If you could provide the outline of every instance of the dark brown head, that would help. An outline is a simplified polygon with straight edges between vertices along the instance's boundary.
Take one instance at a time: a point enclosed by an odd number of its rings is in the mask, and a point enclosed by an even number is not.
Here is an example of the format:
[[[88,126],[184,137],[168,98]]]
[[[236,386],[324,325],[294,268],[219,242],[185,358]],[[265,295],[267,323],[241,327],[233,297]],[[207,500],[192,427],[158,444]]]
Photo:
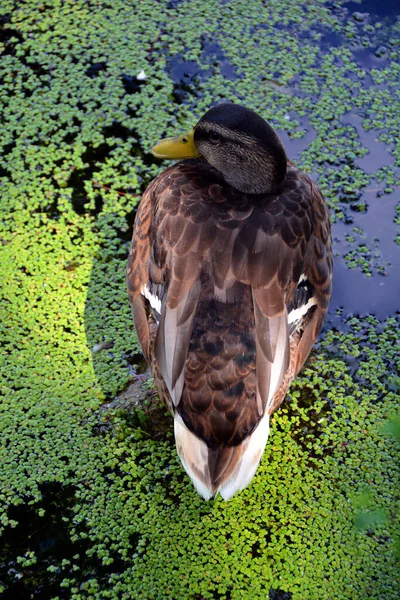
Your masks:
[[[281,141],[271,126],[255,112],[239,105],[224,103],[210,109],[199,121],[192,131],[180,137],[163,140],[152,149],[153,155],[162,158],[177,158],[202,157],[211,165],[220,172],[226,182],[240,191],[253,194],[276,193],[281,187],[286,176],[287,158]]]
[[[209,110],[200,120],[194,129],[194,144],[201,155],[220,172],[228,183],[240,191],[248,193],[273,193],[279,190],[286,176],[287,158],[281,141],[271,126],[254,111],[235,104],[221,104]]]

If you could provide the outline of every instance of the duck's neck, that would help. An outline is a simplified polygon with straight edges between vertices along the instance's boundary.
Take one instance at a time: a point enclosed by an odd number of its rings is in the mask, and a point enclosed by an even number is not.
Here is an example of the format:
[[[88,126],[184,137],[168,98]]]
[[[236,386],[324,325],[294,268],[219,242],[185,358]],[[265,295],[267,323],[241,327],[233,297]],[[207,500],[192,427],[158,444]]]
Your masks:
[[[225,152],[216,152],[205,147],[199,149],[203,152],[203,156],[222,176],[226,182],[239,191],[249,194],[274,194],[280,191],[286,176],[287,160],[284,148],[278,137],[270,127],[269,135],[260,140],[248,136],[245,143],[227,145]]]
[[[233,169],[229,163],[224,164],[224,170],[219,169],[225,181],[238,190],[245,193],[256,194],[272,194],[277,193],[281,189],[286,176],[287,164],[287,159],[283,150],[283,155],[277,156],[262,154],[253,155],[252,159],[235,165]]]

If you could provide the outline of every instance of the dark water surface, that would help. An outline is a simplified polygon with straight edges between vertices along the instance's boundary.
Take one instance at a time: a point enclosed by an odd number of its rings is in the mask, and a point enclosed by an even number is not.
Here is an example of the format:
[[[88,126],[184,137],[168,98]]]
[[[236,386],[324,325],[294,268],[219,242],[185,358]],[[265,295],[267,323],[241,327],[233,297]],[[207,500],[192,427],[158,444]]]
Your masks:
[[[350,224],[339,221],[333,224],[332,229],[334,256],[334,282],[330,313],[334,313],[342,307],[344,316],[373,314],[382,320],[400,310],[400,246],[394,241],[400,227],[394,222],[395,208],[400,202],[400,187],[390,194],[379,195],[381,187],[377,183],[364,189],[360,200],[367,205],[365,212],[352,212],[351,217],[354,221]],[[380,254],[386,266],[386,275],[375,273],[370,277],[356,269],[349,269],[343,257],[349,251],[345,247],[345,236],[351,234],[354,226],[363,230],[365,238],[359,241],[369,247],[371,253],[376,252]],[[369,154],[358,161],[358,166],[367,173],[374,172],[378,167],[394,163],[394,157],[388,153],[386,145],[376,140],[377,132],[359,132],[364,146],[369,149]],[[303,138],[291,140],[287,133],[278,131],[290,158],[296,161],[300,154],[315,137],[315,132],[309,131]],[[361,121],[359,117],[353,116],[344,122],[352,123]]]
[[[362,189],[360,201],[366,204],[366,210],[362,212],[349,210],[346,221],[337,221],[332,225],[333,245],[335,258],[333,294],[330,307],[331,316],[340,308],[343,316],[373,314],[381,320],[400,311],[400,246],[394,241],[400,230],[399,225],[395,223],[396,206],[400,203],[400,187],[396,187],[391,194],[383,194],[383,185],[372,180],[372,184]],[[369,131],[363,130],[361,114],[347,113],[341,118],[342,124],[351,126],[357,131],[361,144],[370,151],[364,157],[356,159],[355,165],[369,175],[386,166],[393,166],[395,162],[390,146],[379,140],[380,131],[375,129]],[[339,10],[347,9],[346,18],[367,23],[375,23],[381,18],[385,24],[393,23],[400,14],[400,0],[362,0],[362,3],[351,2],[344,4]],[[375,272],[369,277],[358,268],[348,268],[344,257],[349,251],[345,239],[347,235],[352,235],[354,227],[362,229],[363,233],[359,243],[367,246],[371,257],[375,256],[383,273]],[[353,59],[361,67],[367,71],[366,84],[370,81],[368,70],[388,67],[386,48],[371,46],[366,48],[356,47],[353,53]],[[301,139],[293,139],[284,131],[278,131],[287,151],[288,156],[296,162],[301,154],[316,137],[316,132],[305,123],[306,134]],[[339,46],[345,42],[344,36],[335,32],[321,36],[321,48]],[[332,2],[331,10],[336,10],[336,5]],[[397,176],[400,177],[400,168],[396,168]],[[382,48],[383,56],[376,56]]]
[[[358,12],[371,14],[371,16],[378,18],[395,17],[400,14],[400,0],[362,0],[361,3],[355,2],[349,2],[342,5],[352,13]]]

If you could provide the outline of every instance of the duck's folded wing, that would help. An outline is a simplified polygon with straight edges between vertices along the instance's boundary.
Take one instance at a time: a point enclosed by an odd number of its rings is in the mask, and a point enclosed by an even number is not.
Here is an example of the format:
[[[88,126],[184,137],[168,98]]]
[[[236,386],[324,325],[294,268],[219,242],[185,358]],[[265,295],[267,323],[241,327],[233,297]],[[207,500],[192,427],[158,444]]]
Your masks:
[[[312,233],[308,242],[304,258],[304,271],[307,275],[307,281],[311,287],[315,307],[303,326],[296,353],[296,363],[294,367],[294,376],[301,369],[311,350],[322,327],[328,309],[332,291],[333,266],[331,230],[329,211],[321,193],[315,183],[305,174],[301,172],[301,178],[309,187],[314,213]]]
[[[285,211],[285,198],[282,194],[279,205],[276,210],[273,202],[266,206],[255,206],[252,214],[247,223],[239,226],[232,245],[232,257],[231,270],[235,279],[250,286],[254,318],[254,336],[256,344],[256,377],[257,383],[256,396],[259,419],[266,412],[270,414],[274,408],[274,396],[283,382],[290,363],[290,340],[287,313],[287,301],[294,292],[303,268],[304,256],[311,230],[310,215],[304,210],[297,215],[295,201],[291,211]]]
[[[156,338],[155,355],[157,363],[170,395],[173,405],[176,407],[180,401],[184,384],[185,364],[189,348],[194,317],[200,293],[200,283],[197,279],[185,294],[174,298],[174,303],[171,302],[168,296],[162,312]]]
[[[187,177],[186,168],[179,164],[171,167],[161,174],[145,192],[137,216],[128,267],[128,285],[132,302],[135,327],[146,358],[154,360],[154,365],[165,384],[174,407],[179,404],[184,384],[184,369],[191,338],[193,320],[201,289],[200,277],[205,255],[216,237],[216,227],[210,218],[208,206],[204,200],[208,195],[208,186],[200,187],[194,179],[196,169]],[[148,318],[151,311],[154,318],[152,322],[156,326],[149,331]]]
[[[143,293],[147,288],[149,281],[149,272],[148,267],[151,244],[151,233],[153,214],[154,209],[152,191],[155,185],[151,184],[144,193],[136,215],[134,231],[127,266],[127,285],[136,333],[144,355],[147,362],[150,363],[150,337],[149,328],[145,304],[145,297]]]
[[[280,287],[275,283],[266,289],[260,288],[252,290],[254,308],[256,340],[256,364],[257,386],[257,402],[260,415],[271,408],[274,395],[281,384],[289,365],[290,353],[289,335],[286,309]],[[271,306],[275,306],[274,314],[269,314]],[[265,303],[269,308],[268,313],[264,307]]]

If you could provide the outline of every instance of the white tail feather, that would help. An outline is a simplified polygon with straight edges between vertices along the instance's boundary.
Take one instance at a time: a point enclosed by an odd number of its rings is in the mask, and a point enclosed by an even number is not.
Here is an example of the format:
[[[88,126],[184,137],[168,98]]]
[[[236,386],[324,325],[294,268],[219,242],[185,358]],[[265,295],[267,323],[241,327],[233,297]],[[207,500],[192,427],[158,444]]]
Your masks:
[[[174,431],[177,450],[184,468],[191,479],[197,491],[205,500],[209,500],[213,495],[211,483],[208,470],[208,448],[206,444],[186,427],[180,415],[176,413],[174,419]]]
[[[269,436],[269,415],[265,414],[251,435],[243,441],[241,445],[238,463],[227,479],[221,483],[217,489],[213,489],[208,464],[209,449],[207,445],[187,428],[179,414],[175,413],[174,428],[177,450],[184,468],[191,479],[197,491],[204,499],[208,500],[219,491],[224,500],[228,500],[236,493],[249,485],[257,469]]]
[[[219,489],[219,491],[224,500],[229,500],[234,494],[248,486],[255,474],[266,445],[269,435],[269,414],[264,414],[253,433],[242,442],[243,450],[241,459],[236,468],[228,479]]]

